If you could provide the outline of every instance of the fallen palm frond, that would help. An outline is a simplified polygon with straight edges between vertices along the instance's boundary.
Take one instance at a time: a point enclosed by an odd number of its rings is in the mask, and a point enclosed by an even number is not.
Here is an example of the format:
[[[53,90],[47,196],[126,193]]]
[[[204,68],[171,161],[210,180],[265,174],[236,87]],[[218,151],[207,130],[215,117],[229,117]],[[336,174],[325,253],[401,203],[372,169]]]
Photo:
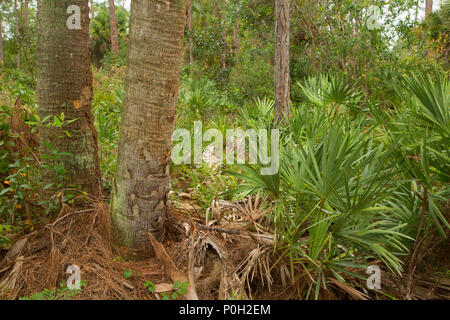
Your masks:
[[[164,266],[165,270],[171,278],[173,282],[181,282],[179,283],[189,282],[186,293],[186,298],[190,300],[198,300],[193,277],[187,276],[176,267],[172,259],[167,253],[162,244],[157,241],[151,233],[147,233],[156,255]],[[190,258],[192,259],[193,256],[191,252]]]

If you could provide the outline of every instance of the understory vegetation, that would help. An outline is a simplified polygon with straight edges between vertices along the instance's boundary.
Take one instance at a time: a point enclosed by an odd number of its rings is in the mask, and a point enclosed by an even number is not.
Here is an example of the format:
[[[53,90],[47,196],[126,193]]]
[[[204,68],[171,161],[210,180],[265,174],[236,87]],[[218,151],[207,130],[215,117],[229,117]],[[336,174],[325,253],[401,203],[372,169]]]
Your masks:
[[[186,50],[179,90],[175,128],[194,131],[194,122],[202,121],[202,133],[215,128],[225,136],[228,129],[280,129],[279,171],[272,175],[261,175],[264,164],[172,164],[169,199],[174,208],[191,214],[208,227],[230,229],[229,221],[241,223],[237,229],[271,238],[270,245],[258,243],[257,250],[242,258],[236,272],[241,278],[243,288],[220,298],[261,296],[261,288],[272,288],[275,279],[297,299],[353,298],[397,299],[426,298],[418,288],[425,273],[434,285],[425,290],[448,298],[450,288],[442,289],[436,279],[449,279],[448,250],[450,227],[450,97],[449,66],[450,2],[445,2],[425,19],[413,19],[417,1],[373,1],[382,7],[384,26],[373,31],[363,23],[368,6],[362,1],[341,1],[339,6],[324,6],[320,0],[291,1],[290,115],[277,126],[274,117],[273,68],[273,1],[228,0],[218,14],[215,1],[192,1],[193,28],[185,34],[185,48],[193,41],[193,65]],[[71,135],[63,129],[69,122],[64,113],[41,119],[37,112],[35,51],[36,37],[34,28],[36,9],[31,5],[28,32],[4,37],[5,58],[0,73],[0,247],[9,249],[15,240],[51,222],[55,214],[93,198],[79,187],[63,188],[66,171],[60,159],[66,155],[50,144],[52,166],[45,166],[39,152],[39,130],[44,127],[58,129],[60,135]],[[103,201],[108,205],[113,187],[125,90],[128,10],[118,5],[116,10],[119,38],[119,56],[110,52],[108,6],[95,3],[96,16],[91,23],[93,83],[94,94],[92,105],[98,139]],[[48,289],[22,299],[56,299],[76,296],[61,283],[61,289]],[[56,171],[58,191],[49,200],[42,197],[43,191],[53,186],[43,185],[42,170]],[[375,265],[382,269],[381,289],[367,290],[368,267]],[[178,283],[172,295],[162,294],[163,299],[177,299],[184,296],[187,284]],[[216,208],[222,203],[233,205],[233,213],[228,216]],[[154,296],[154,278],[141,288]],[[18,70],[15,60],[17,53],[23,54],[22,68]],[[14,25],[13,15],[3,15],[4,24]],[[2,3],[2,12],[12,12],[12,5]],[[90,279],[77,294],[89,287]],[[397,15],[408,17],[398,22]]]

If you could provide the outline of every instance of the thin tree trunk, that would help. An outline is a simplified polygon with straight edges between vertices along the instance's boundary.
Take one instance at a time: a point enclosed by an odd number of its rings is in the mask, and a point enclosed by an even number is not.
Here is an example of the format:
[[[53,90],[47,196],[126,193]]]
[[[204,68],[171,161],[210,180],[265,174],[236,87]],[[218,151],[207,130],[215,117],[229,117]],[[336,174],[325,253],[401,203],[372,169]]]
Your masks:
[[[24,0],[24,1],[22,4],[22,8],[24,20],[23,22],[24,32],[25,35],[28,36],[28,32],[29,26],[28,27],[29,21],[29,0]]]
[[[239,27],[239,21],[237,21],[234,23],[233,30],[233,52],[235,53],[238,51],[240,46],[240,42],[238,33]]]
[[[285,116],[289,116],[290,110],[289,104],[290,102],[290,85],[289,62],[289,25],[290,21],[289,12],[289,0],[275,0],[275,46],[274,69],[275,99],[275,119],[278,124],[283,120]]]
[[[37,63],[38,72],[37,83],[37,91],[39,106],[39,115],[42,120],[49,115],[55,116],[64,113],[65,120],[76,120],[62,128],[43,127],[40,133],[41,155],[47,155],[51,154],[47,144],[49,144],[59,152],[71,153],[70,157],[64,154],[60,160],[42,158],[49,167],[43,168],[44,187],[54,183],[51,187],[45,190],[44,198],[48,198],[61,188],[65,188],[75,185],[95,196],[100,195],[100,179],[98,157],[97,135],[95,130],[91,104],[93,94],[92,89],[92,75],[90,63],[89,32],[89,13],[88,0],[39,0],[38,6],[37,28],[38,32]],[[73,5],[78,6],[81,11],[81,29],[70,29],[65,25],[69,16],[66,12],[68,7]],[[61,180],[54,169],[61,162],[67,172],[65,180]],[[63,130],[69,133],[69,137]],[[63,184],[58,187],[57,183]]]
[[[29,51],[29,1],[27,0],[21,0],[21,11],[23,18],[23,23],[22,27],[23,33],[22,41],[23,49],[23,56],[27,65],[30,66],[28,57]]]
[[[202,22],[202,26],[206,31],[207,23],[207,19],[206,21],[207,14],[207,10],[205,8],[203,1],[199,1],[201,2],[201,12]]]
[[[226,4],[226,0],[221,0],[220,11],[220,16],[222,32],[222,38],[225,44],[225,47],[222,53],[221,58],[222,65],[222,69],[225,69],[226,67],[226,55],[227,51],[226,36],[226,19],[225,12]]]
[[[117,55],[119,54],[118,36],[117,31],[117,25],[116,20],[115,9],[114,0],[109,0],[109,10],[110,26],[111,46],[113,52]]]
[[[18,45],[18,49],[16,61],[17,65],[17,69],[20,69],[21,67],[21,63],[20,44],[20,40],[19,23],[18,8],[17,4],[17,0],[14,0],[14,4],[15,22],[15,31],[16,41]]]
[[[184,0],[168,0],[164,2],[156,0],[132,0],[131,11],[125,96],[115,180],[111,202],[111,212],[116,243],[129,248],[129,256],[137,259],[153,253],[146,233],[151,232],[156,238],[160,238],[164,230],[164,224],[166,220],[172,143],[171,138],[174,124],[184,42],[184,34],[186,9]]]
[[[94,1],[92,0],[90,0],[90,4],[91,16],[91,20],[94,19],[95,15],[94,8]]]
[[[433,4],[433,0],[426,0],[426,4],[425,13],[426,17],[430,14],[432,13]]]
[[[3,38],[2,31],[3,33],[2,26],[2,14],[0,10],[0,64],[4,64],[4,59],[3,42]]]
[[[193,26],[193,22],[192,11],[191,0],[187,0],[188,17],[188,21],[189,41],[189,54],[190,72],[192,75],[193,71],[194,59],[193,54],[193,40],[192,36]]]

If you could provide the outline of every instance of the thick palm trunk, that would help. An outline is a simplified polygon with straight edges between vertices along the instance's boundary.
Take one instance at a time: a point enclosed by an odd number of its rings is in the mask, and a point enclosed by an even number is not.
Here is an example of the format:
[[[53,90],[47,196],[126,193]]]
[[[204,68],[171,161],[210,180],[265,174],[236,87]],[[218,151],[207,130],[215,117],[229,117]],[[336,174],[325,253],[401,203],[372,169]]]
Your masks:
[[[426,4],[425,13],[427,17],[430,13],[432,13],[433,4],[433,0],[426,0]]]
[[[147,233],[150,232],[158,238],[162,235],[167,212],[167,196],[169,189],[169,174],[172,144],[171,137],[174,126],[182,56],[186,8],[184,0],[134,0],[131,4],[131,11],[125,97],[116,173],[111,204],[111,212],[116,242],[128,248],[130,257],[138,258],[148,255],[152,252]]]
[[[194,60],[193,55],[193,37],[192,39],[193,24],[192,11],[191,0],[187,0],[188,20],[189,41],[189,55],[190,71],[192,75],[193,69]]]
[[[117,29],[117,25],[115,11],[115,7],[114,0],[109,0],[109,12],[110,24],[110,28],[111,46],[113,53],[118,54],[119,54],[118,36]]]
[[[275,0],[275,46],[274,69],[275,99],[275,118],[277,123],[281,122],[285,116],[289,116],[290,110],[289,104],[290,102],[290,84],[289,61],[289,25],[290,21],[289,12],[289,0]]]
[[[50,153],[44,143],[49,143],[59,152],[71,153],[71,156],[63,156],[61,160],[67,172],[62,186],[79,185],[86,191],[94,195],[100,195],[100,187],[97,138],[91,106],[92,94],[92,76],[90,62],[89,39],[89,13],[88,0],[39,0],[38,5],[38,34],[37,65],[38,69],[37,88],[39,107],[39,114],[42,119],[49,115],[59,115],[63,112],[66,120],[78,119],[60,129],[43,127],[40,133],[41,151],[42,155]],[[70,29],[66,26],[66,22],[70,15],[66,13],[68,7],[73,5],[78,6],[81,10],[81,29]],[[58,178],[53,169],[43,169],[43,175],[44,185],[54,183]],[[43,196],[47,198],[57,190],[54,184]],[[50,167],[54,166],[55,162],[51,160],[45,160]],[[66,135],[62,130],[67,130],[71,136]]]

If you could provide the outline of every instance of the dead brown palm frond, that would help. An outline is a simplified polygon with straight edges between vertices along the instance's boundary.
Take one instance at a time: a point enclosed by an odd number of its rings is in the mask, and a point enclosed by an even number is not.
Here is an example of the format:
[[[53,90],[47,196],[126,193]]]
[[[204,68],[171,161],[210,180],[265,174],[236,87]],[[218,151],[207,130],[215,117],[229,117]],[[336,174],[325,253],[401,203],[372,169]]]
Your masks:
[[[251,284],[255,277],[259,280],[263,287],[267,287],[270,293],[273,282],[273,279],[270,271],[271,269],[271,257],[272,253],[270,248],[258,246],[250,252],[245,260],[243,260],[236,270],[239,270],[238,275],[241,281],[241,291],[245,291],[246,288],[251,299]]]
[[[339,280],[330,277],[328,280],[342,290],[348,294],[353,298],[357,300],[368,300],[369,296],[352,286],[348,284],[339,281]]]
[[[258,193],[253,201],[250,195],[247,200],[245,204],[246,205],[236,204],[238,209],[237,213],[243,220],[251,225],[254,225],[257,230],[264,230],[264,227],[260,223],[262,219],[266,214],[270,212],[270,209],[266,208],[264,204],[265,199],[260,198],[260,194]]]

